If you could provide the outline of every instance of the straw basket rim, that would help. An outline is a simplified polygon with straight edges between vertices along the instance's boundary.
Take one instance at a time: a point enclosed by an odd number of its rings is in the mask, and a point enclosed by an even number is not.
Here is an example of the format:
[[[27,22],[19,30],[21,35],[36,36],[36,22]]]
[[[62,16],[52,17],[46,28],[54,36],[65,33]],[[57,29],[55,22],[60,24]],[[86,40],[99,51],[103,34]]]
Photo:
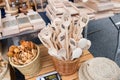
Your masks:
[[[38,45],[36,43],[35,46],[36,46],[38,51],[36,57],[30,62],[26,64],[22,65],[17,65],[12,62],[10,57],[9,56],[9,61],[12,66],[21,68],[24,67],[25,67],[32,63],[38,58],[40,53],[40,49]]]
[[[53,60],[54,59],[55,59],[62,62],[67,63],[73,63],[79,60],[80,58],[80,57],[74,60],[62,60],[58,59],[55,57],[51,56]]]

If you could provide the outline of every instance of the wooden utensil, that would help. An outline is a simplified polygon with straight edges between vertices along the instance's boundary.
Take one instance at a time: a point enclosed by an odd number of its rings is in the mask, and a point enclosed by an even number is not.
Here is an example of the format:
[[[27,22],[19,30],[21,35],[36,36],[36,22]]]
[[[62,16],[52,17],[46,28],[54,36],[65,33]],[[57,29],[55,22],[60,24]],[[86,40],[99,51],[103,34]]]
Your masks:
[[[63,60],[67,60],[66,57],[66,49],[65,48],[61,48],[58,52],[58,56],[59,55],[65,59]]]
[[[44,40],[45,39],[41,37],[39,32],[38,37],[43,44],[46,48],[50,48],[49,44]]]
[[[59,18],[55,18],[55,20],[53,22],[59,31],[60,33],[60,28],[62,24],[62,20]]]
[[[76,48],[73,52],[71,59],[72,60],[73,60],[80,57],[82,54],[82,49],[80,48]]]
[[[72,52],[76,49],[77,45],[77,42],[72,38],[68,39],[71,41],[69,41],[70,49],[69,50],[70,56],[72,56]]]
[[[66,35],[65,39],[66,37],[65,41],[67,54],[67,59],[71,58],[70,57],[69,54],[70,56],[68,49],[69,46],[68,41],[69,41],[68,34],[68,27],[70,26],[71,20],[71,15],[70,14],[66,12],[67,13],[64,13],[62,18],[63,24],[63,26],[65,27]]]
[[[91,41],[89,40],[87,40],[87,45],[84,49],[84,50],[88,50],[91,46]]]
[[[58,40],[60,44],[62,47],[63,48],[65,48],[65,36],[66,38],[65,33],[64,31],[62,32],[58,35]]]
[[[80,18],[77,22],[77,23],[74,28],[74,39],[77,41],[81,39],[82,35],[83,27],[81,27],[81,22],[82,18]]]
[[[70,38],[70,42],[69,43],[72,50],[72,51],[76,48],[77,44],[75,40],[72,38]]]
[[[50,48],[49,47],[48,52],[51,56],[55,57],[60,60],[63,60],[61,56],[57,54],[57,50],[54,48]]]
[[[53,32],[57,35],[60,33],[58,27],[54,24],[56,23],[53,23],[49,26],[51,27]]]
[[[89,19],[88,15],[83,15],[82,14],[80,23],[81,27],[83,27],[87,26],[87,25],[89,21]]]
[[[44,39],[44,41],[46,41],[52,49],[53,47],[54,49],[54,46],[50,39],[52,34],[52,33],[49,27],[45,27],[45,28],[41,30],[40,34],[39,35],[41,36],[39,36],[41,40],[42,39]],[[42,37],[43,38],[41,38],[41,37]]]
[[[51,40],[55,48],[58,50],[60,49],[61,45],[60,45],[58,40],[57,37],[59,33],[59,31],[54,23],[50,24],[52,25],[49,25],[51,29],[52,33]]]
[[[58,50],[61,48],[61,45],[58,40],[57,36],[55,32],[53,32],[51,38],[51,40],[55,48]]]
[[[83,38],[79,40],[78,43],[78,47],[82,49],[83,50],[87,45],[87,39]]]

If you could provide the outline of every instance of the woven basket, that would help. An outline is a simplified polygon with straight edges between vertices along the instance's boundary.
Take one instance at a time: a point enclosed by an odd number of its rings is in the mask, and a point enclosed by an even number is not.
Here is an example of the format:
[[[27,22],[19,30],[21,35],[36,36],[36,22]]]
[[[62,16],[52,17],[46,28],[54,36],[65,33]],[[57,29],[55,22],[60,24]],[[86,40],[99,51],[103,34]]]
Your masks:
[[[71,61],[72,60],[67,61],[63,61],[58,59],[54,57],[52,57],[52,58],[54,65],[55,68],[57,72],[61,75],[67,76],[68,75],[74,74],[78,69],[79,59],[78,59]]]
[[[2,72],[1,74],[0,72],[0,80],[2,80],[5,76],[8,70],[8,65],[7,63],[6,67]]]
[[[38,45],[37,47],[38,51],[37,55],[32,61],[27,64],[23,65],[15,65],[11,60],[11,58],[9,58],[9,61],[11,65],[19,70],[22,74],[26,75],[33,76],[40,72],[41,68],[40,61],[40,50]]]

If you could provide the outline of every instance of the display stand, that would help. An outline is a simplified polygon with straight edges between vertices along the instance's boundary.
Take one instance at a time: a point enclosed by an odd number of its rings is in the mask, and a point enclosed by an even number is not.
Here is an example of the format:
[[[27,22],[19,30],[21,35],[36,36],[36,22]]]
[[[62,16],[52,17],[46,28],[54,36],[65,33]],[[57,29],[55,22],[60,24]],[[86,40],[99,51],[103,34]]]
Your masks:
[[[119,62],[120,58],[120,22],[115,23],[111,17],[109,17],[109,18],[118,31],[117,36],[117,44],[115,54],[114,59],[116,63],[120,66],[120,60]]]
[[[48,52],[47,48],[46,48],[42,45],[40,45],[40,52],[41,56],[40,61],[41,59],[41,64],[42,68],[39,74],[36,75],[31,77],[32,76],[25,76],[25,79],[28,80],[36,80],[37,77],[44,74],[54,71],[55,71],[51,57],[47,52]],[[89,59],[93,58],[92,53],[91,55],[89,51],[84,51],[84,53],[81,57],[80,61],[78,62],[80,62],[79,65],[83,62]],[[62,78],[62,80],[78,80],[78,72],[75,73],[75,74],[68,76],[61,76]]]

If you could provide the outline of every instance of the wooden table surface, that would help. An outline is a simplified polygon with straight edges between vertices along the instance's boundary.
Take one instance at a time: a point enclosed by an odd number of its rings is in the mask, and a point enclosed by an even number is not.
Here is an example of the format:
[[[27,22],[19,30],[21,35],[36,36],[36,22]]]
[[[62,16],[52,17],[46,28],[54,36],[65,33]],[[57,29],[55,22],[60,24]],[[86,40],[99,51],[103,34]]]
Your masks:
[[[48,54],[47,52],[48,52],[47,48],[46,48],[42,45],[40,45],[40,52],[41,56],[40,61],[41,59],[41,65],[42,67],[40,72],[39,73],[39,74],[32,76],[25,76],[25,79],[28,80],[36,80],[36,76],[37,77],[46,73],[53,71],[55,71],[55,69],[53,65],[52,59],[51,58]],[[89,51],[84,51],[84,53],[81,57],[80,62],[80,64],[85,61],[89,59],[93,58],[92,53],[91,55]],[[75,73],[75,74],[68,76],[61,76],[62,78],[62,80],[78,80],[78,72]]]

